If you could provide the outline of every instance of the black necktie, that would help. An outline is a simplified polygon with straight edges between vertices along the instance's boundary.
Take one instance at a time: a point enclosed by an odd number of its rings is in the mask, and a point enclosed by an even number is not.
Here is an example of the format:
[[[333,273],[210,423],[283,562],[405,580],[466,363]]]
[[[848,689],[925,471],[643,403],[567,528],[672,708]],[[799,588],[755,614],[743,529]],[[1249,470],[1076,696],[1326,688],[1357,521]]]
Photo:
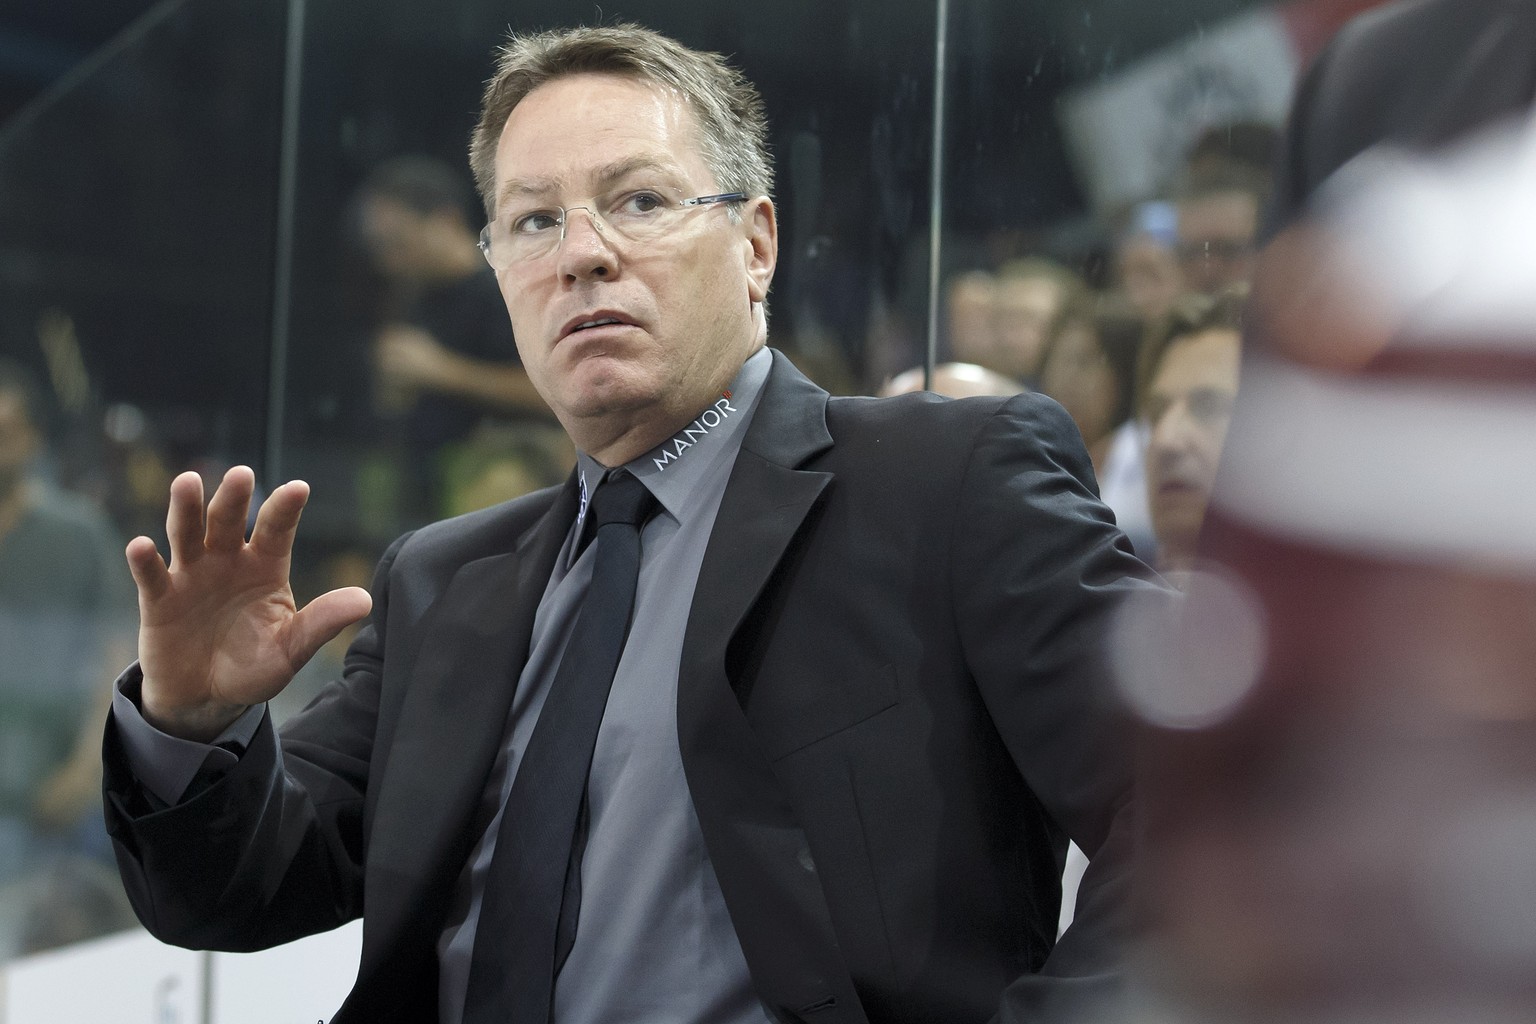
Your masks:
[[[593,577],[548,695],[519,766],[503,814],[481,904],[466,995],[464,1024],[547,1024],[551,1012],[554,977],[574,938],[576,902],[579,898],[579,848],[585,844],[584,795],[596,737],[630,622],[640,561],[639,528],[655,509],[656,500],[638,479],[620,470],[595,489],[589,512],[596,543]]]

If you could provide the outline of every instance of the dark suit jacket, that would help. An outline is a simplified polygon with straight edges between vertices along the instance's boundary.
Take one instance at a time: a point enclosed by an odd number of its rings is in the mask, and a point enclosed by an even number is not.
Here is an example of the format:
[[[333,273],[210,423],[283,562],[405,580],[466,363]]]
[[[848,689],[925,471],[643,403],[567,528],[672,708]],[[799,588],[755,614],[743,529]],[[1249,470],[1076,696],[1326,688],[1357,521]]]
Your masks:
[[[1124,903],[1130,760],[1095,662],[1110,605],[1147,575],[1093,494],[1090,465],[1069,418],[1049,399],[830,399],[776,354],[763,399],[738,456],[697,584],[678,682],[680,753],[708,848],[759,993],[788,1020],[856,1022],[1024,1020],[1101,988],[1113,966],[1111,937]],[[396,543],[380,565],[372,617],[349,653],[344,678],[285,728],[280,745],[265,725],[235,770],[173,809],[145,813],[108,729],[108,813],[127,887],[148,928],[169,942],[249,950],[365,916],[361,976],[336,1022],[430,1021],[435,1013],[436,946],[451,888],[483,823],[474,819],[529,643],[533,614],[577,504],[570,485],[423,529]],[[1051,955],[1066,834],[1093,858],[1074,927]]]
[[[1404,0],[1368,11],[1345,26],[1326,47],[1299,85],[1276,173],[1276,189],[1267,234],[1271,236],[1299,217],[1316,188],[1345,162],[1380,142],[1420,151],[1431,150],[1530,107],[1536,94],[1536,5],[1527,0]]]

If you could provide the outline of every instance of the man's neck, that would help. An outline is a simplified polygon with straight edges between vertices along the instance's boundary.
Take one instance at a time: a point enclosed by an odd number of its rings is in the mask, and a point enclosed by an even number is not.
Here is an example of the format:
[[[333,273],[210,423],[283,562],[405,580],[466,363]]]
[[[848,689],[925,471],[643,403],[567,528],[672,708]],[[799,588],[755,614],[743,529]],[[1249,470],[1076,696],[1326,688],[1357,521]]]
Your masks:
[[[578,442],[578,447],[603,466],[610,469],[622,466],[652,450],[674,435],[693,419],[696,413],[653,422],[649,421],[627,427],[610,438],[587,445]]]
[[[633,418],[619,423],[603,418],[590,424],[565,424],[567,432],[579,448],[606,468],[619,467],[643,455],[669,439],[689,424],[723,394],[742,370],[738,364],[712,392],[699,396],[694,404],[648,415],[642,411]],[[760,344],[742,360],[742,365],[763,350]]]

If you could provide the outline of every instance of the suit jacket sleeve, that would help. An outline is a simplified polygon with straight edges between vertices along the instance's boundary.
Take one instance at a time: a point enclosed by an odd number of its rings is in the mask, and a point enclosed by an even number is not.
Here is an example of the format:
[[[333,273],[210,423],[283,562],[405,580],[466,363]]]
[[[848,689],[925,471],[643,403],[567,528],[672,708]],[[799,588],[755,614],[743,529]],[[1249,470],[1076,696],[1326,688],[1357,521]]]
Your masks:
[[[403,538],[384,557],[374,583],[374,611],[348,653],[344,675],[289,724],[281,742],[266,716],[238,764],[217,778],[196,780],[178,805],[156,810],[130,772],[114,722],[108,723],[104,744],[104,800],[107,825],[127,892],[145,928],[163,941],[188,947],[240,951],[264,948],[338,926],[361,914],[365,800],[377,715],[389,571]]]
[[[1050,815],[1090,858],[1073,923],[1038,973],[1023,976],[1003,994],[1000,1021],[1076,1020],[1090,1017],[1104,1001],[1117,997],[1130,908],[1132,754],[1130,731],[1113,697],[1104,655],[1114,609],[1132,591],[1165,597],[1152,572],[1135,557],[1108,510],[1097,500],[1091,466],[1073,425],[1056,403],[1025,395],[1003,407],[983,429],[973,450],[957,515],[951,583],[966,656],[994,723],[1029,788]]]

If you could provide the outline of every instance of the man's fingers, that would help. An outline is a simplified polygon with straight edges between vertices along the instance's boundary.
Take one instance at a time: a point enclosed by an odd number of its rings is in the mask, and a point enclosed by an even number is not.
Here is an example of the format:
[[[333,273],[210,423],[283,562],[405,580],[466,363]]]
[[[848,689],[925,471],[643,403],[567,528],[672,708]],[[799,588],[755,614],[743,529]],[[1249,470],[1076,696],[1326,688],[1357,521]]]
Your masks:
[[[125,553],[130,571],[141,594],[146,600],[155,600],[170,588],[170,577],[166,566],[152,539],[141,535],[128,544]]]
[[[252,495],[254,491],[254,473],[249,467],[236,466],[228,470],[209,503],[206,516],[207,524],[204,544],[209,551],[237,551],[245,541],[245,530]]]
[[[179,475],[172,481],[167,519],[167,533],[172,563],[180,565],[195,562],[204,552],[204,535],[205,531],[202,481],[198,473],[189,471]]]
[[[286,557],[290,554],[300,517],[309,494],[308,485],[302,481],[291,481],[275,489],[259,509],[250,542],[255,552],[268,557]]]
[[[297,613],[290,622],[287,646],[291,665],[295,672],[317,652],[320,647],[340,633],[342,629],[366,616],[371,609],[371,597],[366,589],[355,587],[347,587],[322,594]]]

